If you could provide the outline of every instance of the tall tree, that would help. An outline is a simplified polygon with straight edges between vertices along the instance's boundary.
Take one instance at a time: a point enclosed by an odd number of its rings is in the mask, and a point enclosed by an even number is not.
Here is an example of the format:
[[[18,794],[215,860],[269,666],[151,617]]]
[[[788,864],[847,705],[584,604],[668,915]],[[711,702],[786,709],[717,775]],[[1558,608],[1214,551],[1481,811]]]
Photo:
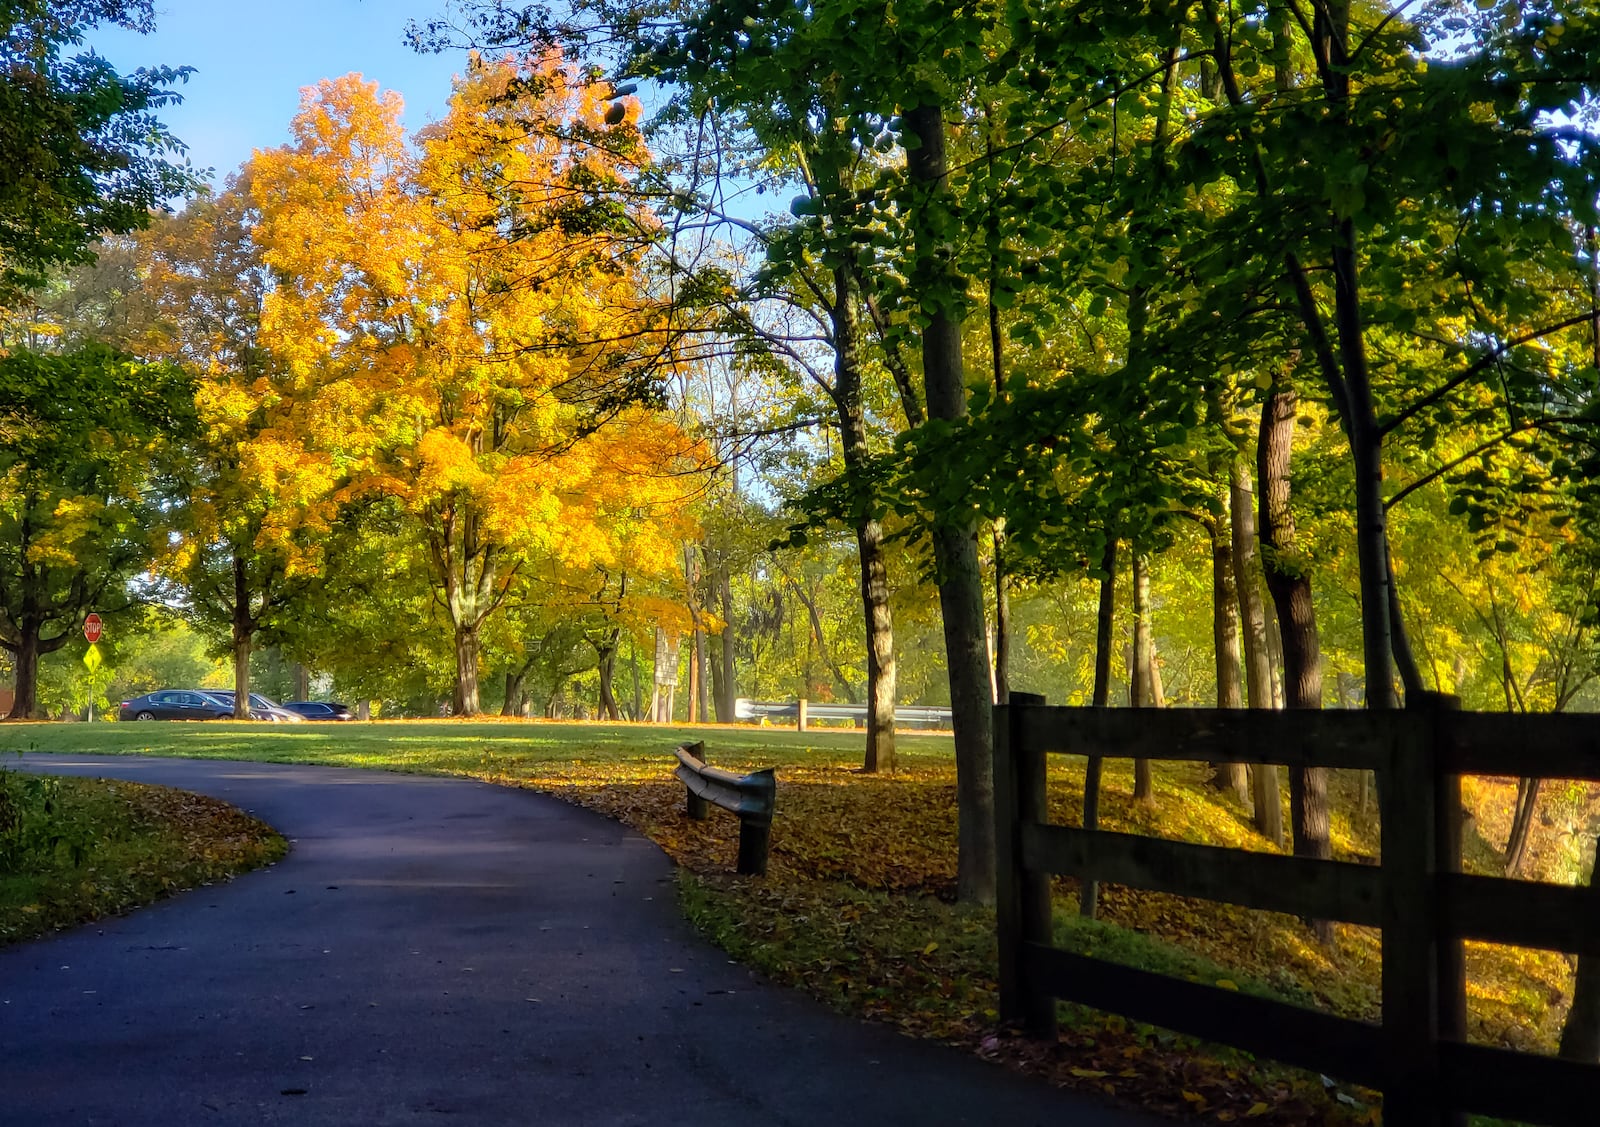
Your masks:
[[[1132,566],[1133,642],[1130,669],[1130,706],[1136,708],[1155,707],[1154,649],[1150,600],[1150,582],[1148,557],[1135,550]],[[1134,802],[1153,808],[1155,804],[1152,769],[1149,759],[1135,759],[1134,764],[1135,779],[1133,797]]]
[[[226,643],[233,656],[236,717],[249,718],[252,647],[288,626],[295,595],[321,567],[321,542],[336,509],[334,492],[339,476],[330,455],[310,437],[312,415],[303,390],[261,342],[261,311],[272,284],[252,235],[258,218],[249,193],[249,165],[222,193],[197,196],[178,216],[156,221],[134,244],[142,275],[143,319],[122,318],[116,328],[127,348],[182,364],[196,375],[200,431],[188,448],[175,507],[174,537],[158,571],[177,587],[174,599],[191,607],[196,624]]]
[[[193,382],[173,366],[141,364],[101,346],[90,345],[64,354],[13,353],[0,358],[0,645],[11,657],[16,683],[10,718],[36,717],[39,659],[73,640],[89,610],[117,614],[135,604],[128,585],[134,576],[147,570],[164,540],[161,470],[171,468],[173,447],[193,434]]]
[[[1215,703],[1218,708],[1243,708],[1240,614],[1232,551],[1232,519],[1225,512],[1207,516],[1205,523],[1211,550],[1212,596],[1212,639],[1216,688]],[[1214,765],[1213,784],[1232,793],[1242,804],[1251,800],[1246,764],[1225,762]],[[1223,492],[1231,497],[1231,484],[1224,484]]]
[[[1248,707],[1256,709],[1273,707],[1272,676],[1267,652],[1265,611],[1260,594],[1260,579],[1251,477],[1248,467],[1237,458],[1233,464],[1230,481],[1230,507],[1235,585],[1243,628]],[[1257,763],[1252,769],[1252,790],[1256,827],[1276,845],[1283,841],[1281,801],[1277,765]]]
[[[1258,445],[1259,527],[1263,571],[1280,626],[1286,706],[1291,709],[1313,710],[1322,708],[1322,675],[1320,649],[1308,563],[1298,550],[1295,521],[1290,502],[1290,474],[1298,401],[1293,385],[1282,375],[1275,379],[1262,407]],[[1327,767],[1295,767],[1290,773],[1292,843],[1294,855],[1324,860],[1332,859]],[[1325,944],[1334,938],[1331,922],[1315,921],[1317,935]]]
[[[319,383],[314,399],[328,432],[323,441],[353,467],[349,493],[382,492],[399,498],[419,528],[440,609],[451,626],[456,668],[452,707],[457,716],[479,711],[479,647],[486,621],[504,606],[528,561],[548,554],[580,567],[604,540],[603,523],[629,512],[627,494],[644,477],[678,480],[680,503],[664,513],[674,520],[691,486],[673,475],[691,467],[696,448],[653,406],[671,353],[660,333],[662,308],[640,276],[640,220],[614,200],[611,189],[645,154],[636,129],[623,116],[611,123],[596,92],[578,87],[558,57],[521,63],[474,60],[456,90],[449,117],[420,135],[421,155],[409,151],[399,127],[399,100],[352,76],[309,90],[289,147],[257,155],[253,191],[263,217],[256,237],[283,281],[268,297],[262,332],[291,369]]]

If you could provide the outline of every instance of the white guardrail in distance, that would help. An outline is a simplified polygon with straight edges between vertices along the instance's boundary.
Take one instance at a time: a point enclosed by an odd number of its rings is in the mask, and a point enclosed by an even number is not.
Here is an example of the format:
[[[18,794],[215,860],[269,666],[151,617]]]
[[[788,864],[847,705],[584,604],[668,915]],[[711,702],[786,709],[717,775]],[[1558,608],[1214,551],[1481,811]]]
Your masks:
[[[782,721],[793,723],[803,730],[808,722],[822,720],[859,722],[864,725],[867,713],[866,704],[821,703],[807,701],[767,702],[738,698],[735,703],[735,718],[740,721]],[[951,708],[939,706],[897,706],[895,710],[896,727],[949,729],[952,722]]]

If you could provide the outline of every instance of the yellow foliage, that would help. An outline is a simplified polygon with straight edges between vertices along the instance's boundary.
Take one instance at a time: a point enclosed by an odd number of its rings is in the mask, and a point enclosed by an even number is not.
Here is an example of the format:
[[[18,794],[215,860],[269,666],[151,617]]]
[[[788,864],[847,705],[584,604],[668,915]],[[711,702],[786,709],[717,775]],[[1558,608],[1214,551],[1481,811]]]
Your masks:
[[[394,497],[421,524],[438,586],[456,624],[477,625],[497,604],[507,584],[544,576],[559,589],[588,590],[578,573],[675,576],[680,542],[696,532],[691,508],[704,451],[657,409],[597,407],[630,399],[625,388],[671,371],[663,308],[644,275],[638,236],[651,218],[621,211],[604,190],[649,159],[632,115],[607,123],[607,100],[572,75],[558,54],[529,58],[471,59],[445,117],[406,144],[397,96],[353,74],[305,88],[288,146],[255,154],[246,180],[259,217],[254,238],[279,281],[261,300],[260,336],[305,404],[296,439],[334,453],[344,478],[337,488],[271,445],[254,457],[252,472],[292,492],[298,473],[343,500],[371,493]],[[235,417],[250,404],[218,390],[217,418]]]

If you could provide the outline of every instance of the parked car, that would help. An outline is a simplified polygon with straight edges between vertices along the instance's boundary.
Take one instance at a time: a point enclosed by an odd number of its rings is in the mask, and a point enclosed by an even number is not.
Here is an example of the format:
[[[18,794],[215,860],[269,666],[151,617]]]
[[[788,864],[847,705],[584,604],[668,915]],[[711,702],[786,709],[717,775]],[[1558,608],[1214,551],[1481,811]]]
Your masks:
[[[232,703],[222,701],[212,694],[196,690],[181,690],[163,689],[120,702],[119,716],[120,720],[204,720],[229,718],[232,713]]]
[[[251,692],[250,696],[251,718],[258,720],[276,722],[301,722],[303,717],[284,708],[263,695]],[[226,704],[231,717],[235,699],[235,690],[207,690],[207,694]]]
[[[349,705],[328,701],[291,701],[282,703],[281,708],[296,713],[307,720],[322,721],[347,721],[355,719],[355,712]]]

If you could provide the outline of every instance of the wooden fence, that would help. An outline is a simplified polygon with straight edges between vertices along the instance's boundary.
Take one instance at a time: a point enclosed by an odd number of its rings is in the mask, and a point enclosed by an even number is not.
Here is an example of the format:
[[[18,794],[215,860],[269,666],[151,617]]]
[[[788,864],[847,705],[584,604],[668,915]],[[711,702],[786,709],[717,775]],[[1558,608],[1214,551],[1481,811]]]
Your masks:
[[[1013,693],[1012,704],[994,710],[1001,1016],[1040,1036],[1054,1034],[1057,999],[1069,1000],[1380,1089],[1389,1127],[1460,1123],[1467,1112],[1562,1127],[1600,1124],[1600,1067],[1466,1043],[1463,939],[1600,956],[1600,891],[1461,873],[1462,774],[1600,780],[1600,717],[1455,712],[1451,698],[1431,696],[1403,712],[1049,708],[1039,699]],[[1069,953],[1052,946],[1051,873],[1382,929],[1382,1023],[1373,1024]],[[1380,865],[1314,860],[1049,824],[1046,813],[1046,760],[1049,753],[1373,770],[1378,778],[1382,853]]]

